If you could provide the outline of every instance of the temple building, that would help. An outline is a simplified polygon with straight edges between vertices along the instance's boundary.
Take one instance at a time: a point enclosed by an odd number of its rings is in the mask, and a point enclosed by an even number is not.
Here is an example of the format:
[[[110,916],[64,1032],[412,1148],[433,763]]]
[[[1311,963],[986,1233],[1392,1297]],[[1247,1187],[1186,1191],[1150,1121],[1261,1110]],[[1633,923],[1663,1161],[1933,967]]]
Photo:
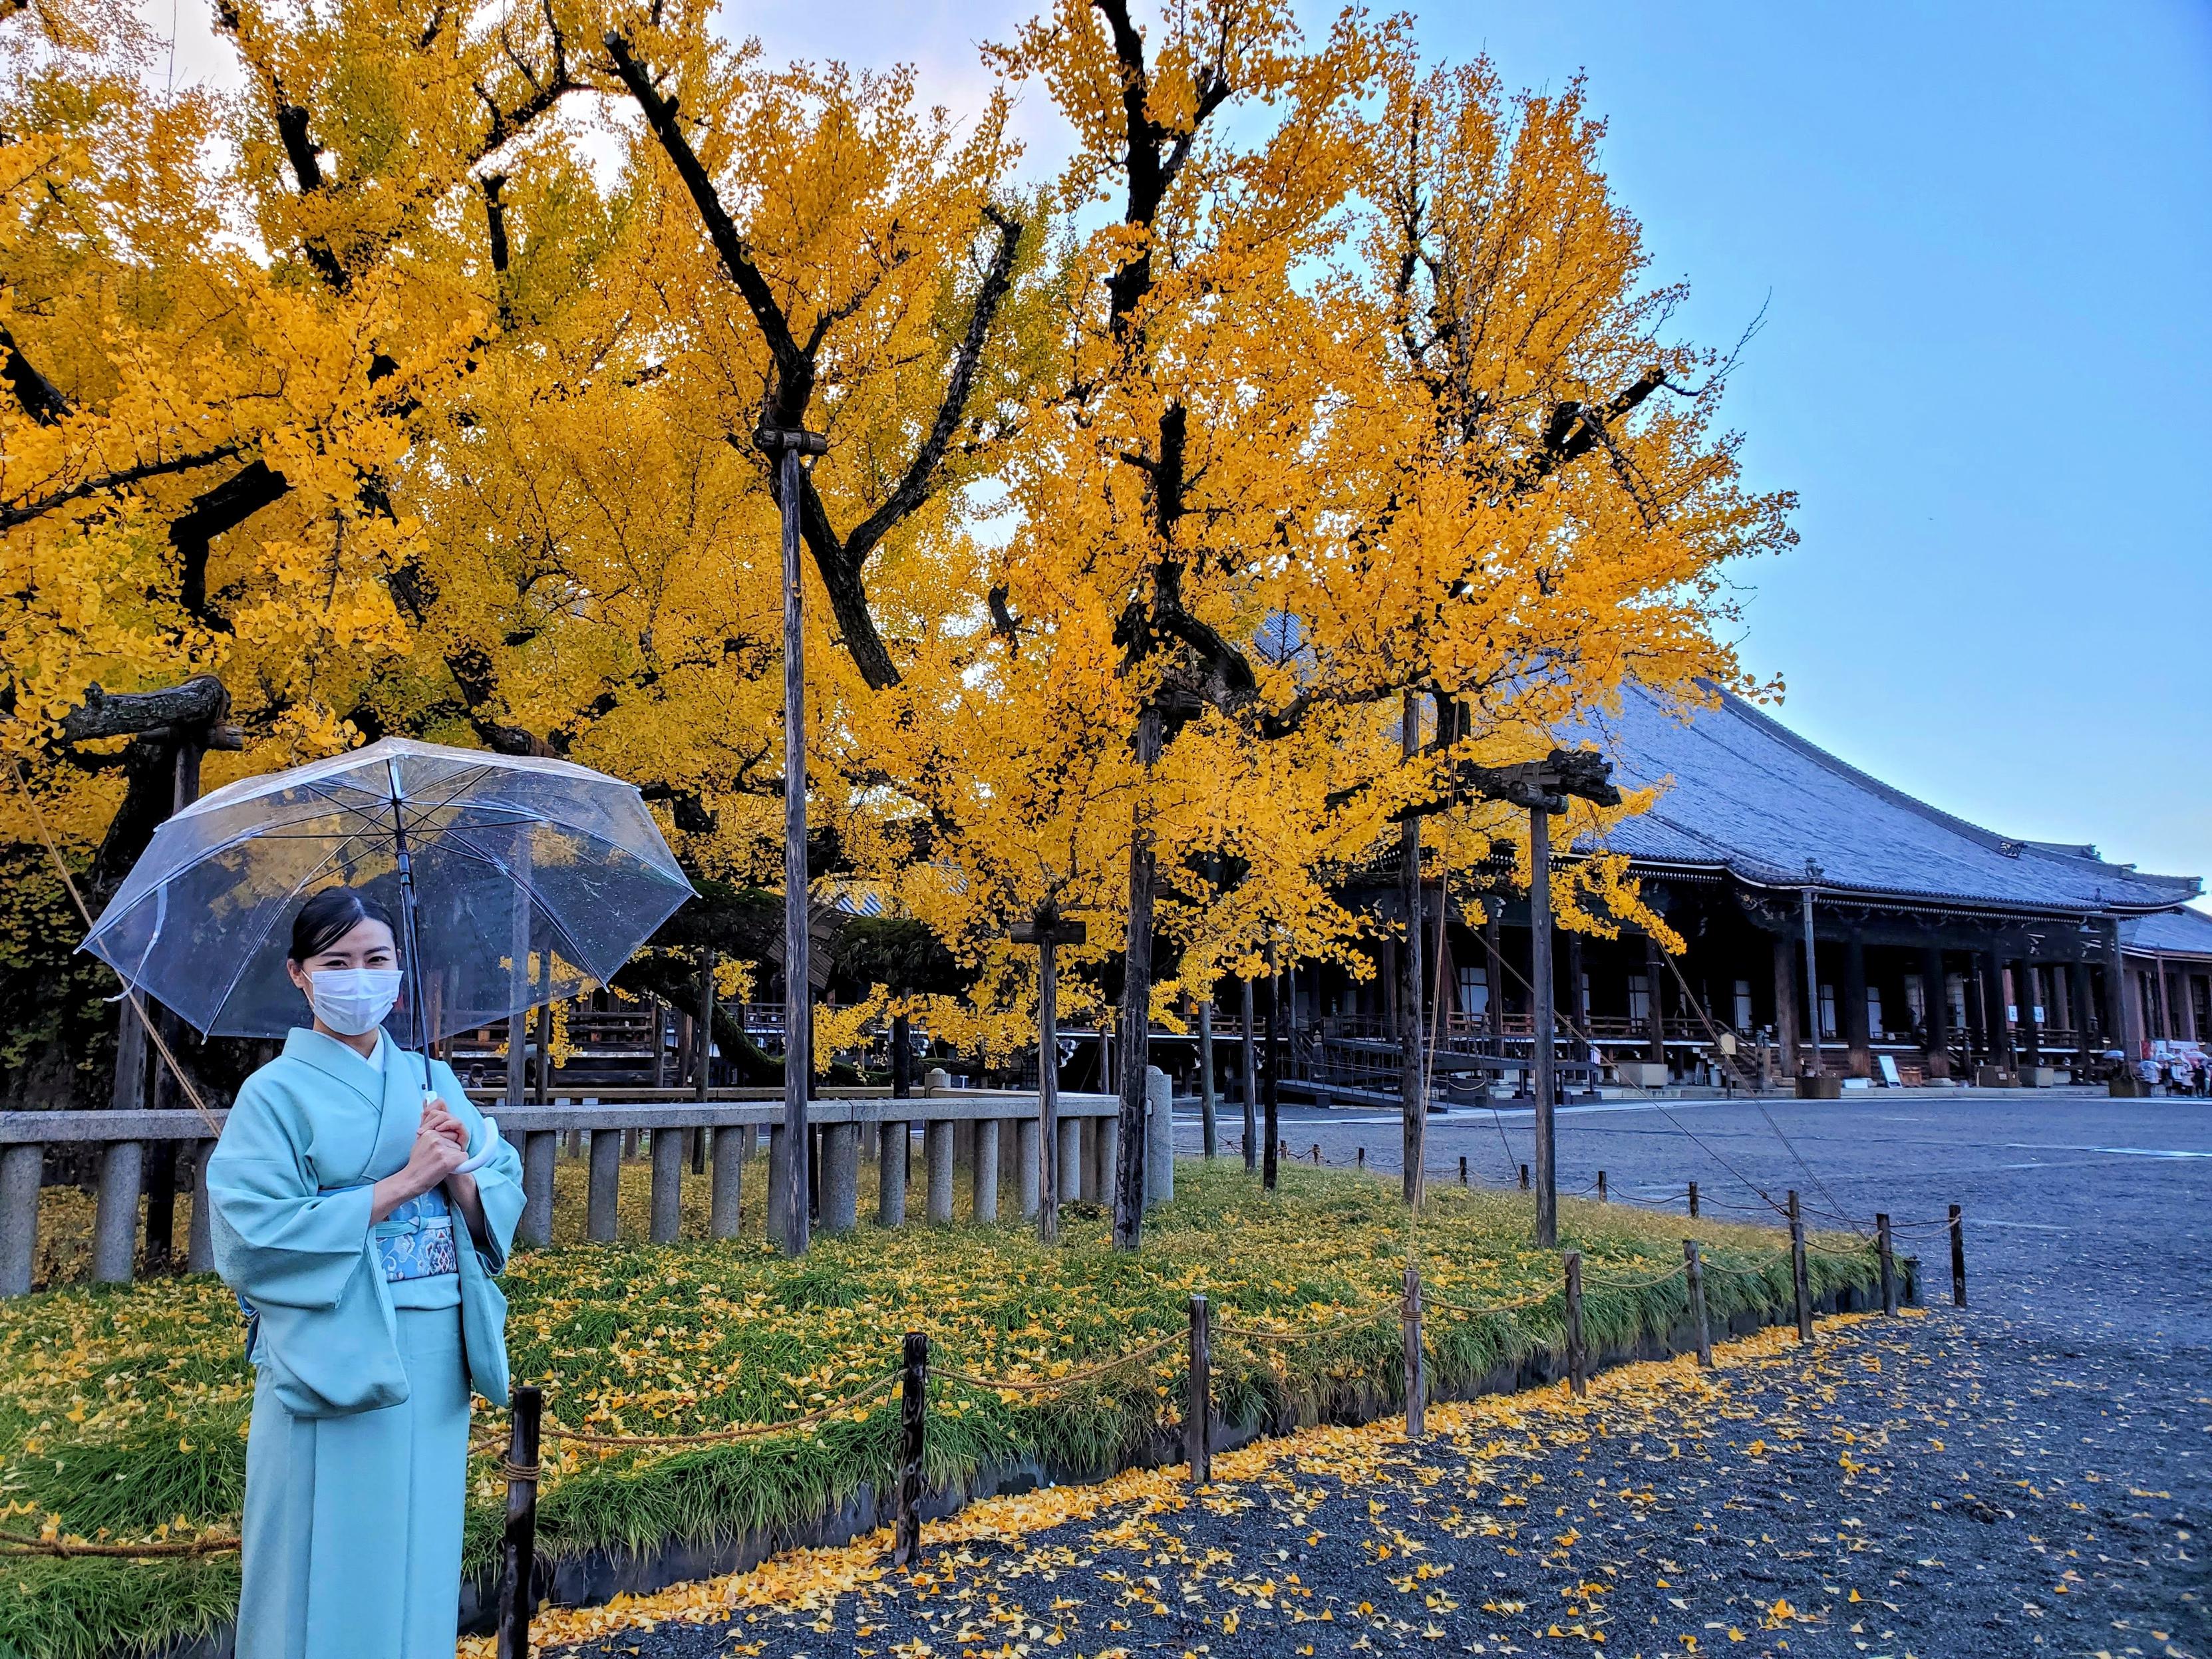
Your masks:
[[[1562,1055],[1585,1081],[1783,1086],[1824,1094],[1850,1079],[2041,1085],[2106,1073],[2112,1049],[2135,1060],[2158,1042],[2212,1040],[2212,917],[2183,907],[2201,890],[2197,878],[2154,875],[2102,859],[2095,848],[2005,836],[1948,814],[1844,763],[1736,697],[1684,720],[1650,693],[1632,685],[1619,712],[1588,729],[1623,787],[1661,788],[1651,810],[1619,823],[1609,838],[1687,949],[1672,958],[1641,933],[1606,939],[1556,930],[1553,994]],[[1442,1083],[1506,1080],[1530,1035],[1528,902],[1502,883],[1488,925],[1471,929],[1460,918],[1464,899],[1427,882],[1424,938],[1434,942],[1442,915],[1444,962],[1423,964],[1445,1006],[1430,1012]],[[1399,1008],[1395,942],[1385,942],[1376,976],[1361,982],[1334,969],[1300,974],[1291,1006],[1309,1094],[1351,1096],[1395,1090]],[[1397,872],[1383,865],[1353,878],[1354,896],[1382,915],[1403,915]]]

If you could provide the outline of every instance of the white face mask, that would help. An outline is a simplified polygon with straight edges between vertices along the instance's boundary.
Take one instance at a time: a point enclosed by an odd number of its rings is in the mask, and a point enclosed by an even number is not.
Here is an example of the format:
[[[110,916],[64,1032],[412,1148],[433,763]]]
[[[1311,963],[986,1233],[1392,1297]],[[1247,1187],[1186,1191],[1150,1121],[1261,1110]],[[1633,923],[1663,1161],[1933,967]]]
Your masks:
[[[403,978],[398,969],[320,969],[310,974],[310,1000],[315,1016],[331,1030],[350,1036],[361,1036],[376,1029],[395,1005]]]

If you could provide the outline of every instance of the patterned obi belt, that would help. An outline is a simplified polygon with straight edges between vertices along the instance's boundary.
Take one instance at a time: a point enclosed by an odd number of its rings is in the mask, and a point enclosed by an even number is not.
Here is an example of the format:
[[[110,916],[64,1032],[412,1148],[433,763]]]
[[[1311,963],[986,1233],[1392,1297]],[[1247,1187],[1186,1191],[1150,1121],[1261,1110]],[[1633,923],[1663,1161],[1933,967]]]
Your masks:
[[[434,1188],[399,1206],[385,1220],[375,1224],[371,1234],[387,1282],[396,1282],[459,1273],[459,1264],[451,1211],[443,1189]]]

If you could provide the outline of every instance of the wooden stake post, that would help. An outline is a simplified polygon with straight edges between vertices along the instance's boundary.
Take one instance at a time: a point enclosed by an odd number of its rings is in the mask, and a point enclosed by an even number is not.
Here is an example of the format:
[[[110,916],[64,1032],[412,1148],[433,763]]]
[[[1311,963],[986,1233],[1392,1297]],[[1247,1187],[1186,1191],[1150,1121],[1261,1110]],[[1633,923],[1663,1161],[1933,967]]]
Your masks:
[[[1058,1243],[1059,1097],[1058,1093],[1057,950],[1061,944],[1080,945],[1087,942],[1087,927],[1082,921],[1064,919],[1049,908],[1030,922],[1015,924],[1009,934],[1014,944],[1036,945],[1039,951],[1039,1030],[1038,1050],[1039,1102],[1039,1200],[1037,1224],[1040,1241],[1049,1245]]]
[[[1894,1317],[1899,1309],[1898,1289],[1895,1273],[1891,1218],[1887,1213],[1878,1213],[1875,1218],[1880,1270],[1880,1282],[1884,1314]]]
[[[1579,1251],[1570,1251],[1565,1255],[1565,1318],[1569,1380],[1572,1394],[1578,1398],[1586,1396],[1588,1364],[1584,1341],[1582,1273],[1583,1260]]]
[[[1690,1218],[1695,1219],[1699,1218],[1699,1191],[1698,1183],[1692,1181],[1688,1183],[1688,1212]]]
[[[1787,1194],[1796,1313],[1800,1342],[1809,1345],[1814,1340],[1813,1322],[1805,1230],[1802,1215],[1799,1192],[1790,1188]]]
[[[911,1568],[921,1565],[920,1509],[923,1487],[923,1467],[929,1343],[926,1334],[909,1332],[905,1335],[902,1352],[901,1403],[901,1456],[894,1522],[893,1565]]]
[[[1419,1441],[1425,1434],[1425,1379],[1422,1287],[1418,1267],[1409,1261],[1404,1272],[1401,1306],[1407,1426],[1407,1438]]]
[[[1961,1308],[1967,1306],[1963,1224],[1961,1206],[1954,1204],[1948,1206],[1948,1229],[1951,1253],[1954,1305]]]
[[[507,1499],[496,1652],[499,1659],[527,1659],[530,1650],[529,1626],[533,1610],[534,1541],[542,1402],[542,1394],[537,1387],[523,1385],[512,1389],[510,1441],[507,1456]]]
[[[1713,1367],[1699,1247],[1695,1239],[1685,1239],[1684,1243],[1686,1282],[1698,1364],[1701,1368],[1710,1369]]]
[[[1194,1293],[1188,1300],[1188,1360],[1185,1413],[1186,1452],[1193,1483],[1202,1486],[1211,1482],[1210,1310],[1206,1296]]]

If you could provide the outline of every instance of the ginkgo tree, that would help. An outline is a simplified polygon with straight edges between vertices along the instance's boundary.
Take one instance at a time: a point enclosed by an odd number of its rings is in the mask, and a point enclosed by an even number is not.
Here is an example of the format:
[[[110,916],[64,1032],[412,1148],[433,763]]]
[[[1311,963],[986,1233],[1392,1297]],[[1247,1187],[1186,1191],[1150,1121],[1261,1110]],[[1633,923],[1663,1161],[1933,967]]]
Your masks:
[[[1133,739],[1141,771],[1157,784],[1167,746],[1237,736],[1301,757],[1273,775],[1334,785],[1285,816],[1249,815],[1293,852],[1257,866],[1294,872],[1358,836],[1358,812],[1382,834],[1440,796],[1437,763],[1525,758],[1634,672],[1670,688],[1735,672],[1715,635],[1720,562],[1784,541],[1784,501],[1738,489],[1733,445],[1710,434],[1718,366],[1690,387],[1698,354],[1662,340],[1672,295],[1642,292],[1635,223],[1607,195],[1577,93],[1506,114],[1485,70],[1425,77],[1406,30],[1348,14],[1310,44],[1281,7],[1218,0],[1140,21],[1121,0],[1064,1],[998,55],[1012,72],[1043,80],[1079,140],[1062,186],[1070,210],[1104,199],[1117,214],[1090,235],[1065,330],[1067,393],[1019,468],[1016,498],[1058,565],[1028,585],[1112,613],[1136,705]],[[1160,801],[1148,787],[1133,802],[1121,1017],[1131,1058],[1123,1085],[1115,1240],[1133,1245],[1142,1220],[1142,1039],[1152,1012]],[[1407,742],[1408,692],[1453,706],[1446,742]],[[1289,626],[1299,648],[1271,665],[1255,641]]]

